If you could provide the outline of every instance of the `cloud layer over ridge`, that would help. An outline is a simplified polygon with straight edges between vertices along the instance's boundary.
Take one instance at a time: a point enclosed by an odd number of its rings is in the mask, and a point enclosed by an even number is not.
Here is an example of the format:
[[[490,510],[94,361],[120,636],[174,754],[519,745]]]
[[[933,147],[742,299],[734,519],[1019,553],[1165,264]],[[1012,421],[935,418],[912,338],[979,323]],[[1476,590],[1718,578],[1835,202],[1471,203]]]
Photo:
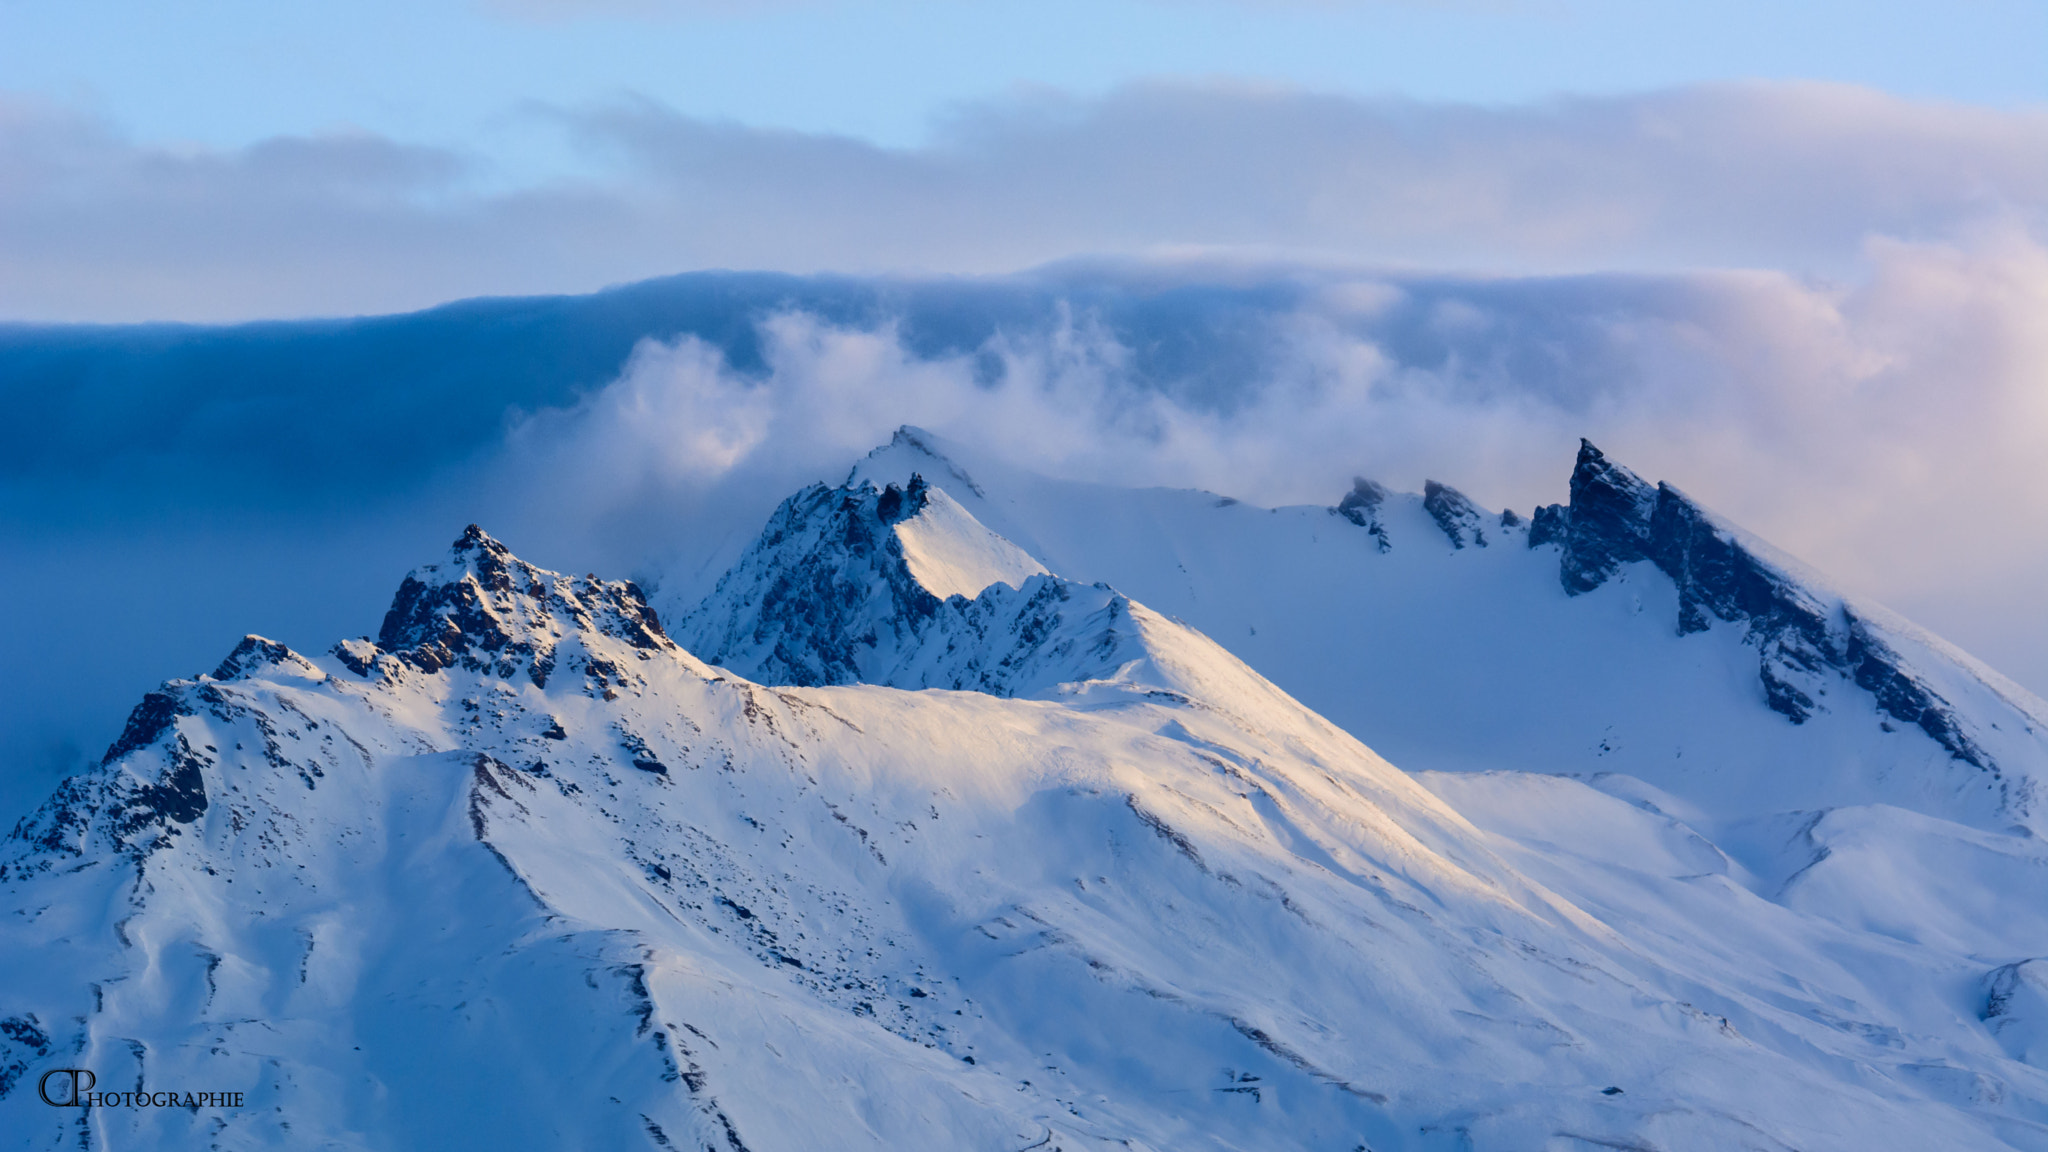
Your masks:
[[[839,478],[851,460],[908,421],[1029,468],[1116,483],[1197,486],[1262,503],[1333,503],[1358,473],[1409,489],[1438,478],[1495,508],[1561,500],[1577,436],[1586,435],[1647,476],[1669,480],[1756,532],[1932,626],[2037,689],[2048,685],[2048,627],[2036,605],[2047,567],[2048,473],[2037,447],[2048,438],[2048,250],[2022,233],[1983,234],[1970,244],[1876,243],[1865,282],[1837,290],[1768,271],[1485,279],[1180,262],[1072,265],[1017,277],[943,281],[697,274],[580,299],[485,301],[389,319],[216,328],[22,329],[0,333],[0,402],[19,417],[0,430],[0,597],[36,608],[9,614],[4,646],[39,657],[5,665],[0,736],[31,763],[17,802],[108,740],[128,705],[155,680],[208,666],[249,629],[310,649],[374,628],[397,577],[473,519],[540,564],[690,582],[708,577],[796,485]]]

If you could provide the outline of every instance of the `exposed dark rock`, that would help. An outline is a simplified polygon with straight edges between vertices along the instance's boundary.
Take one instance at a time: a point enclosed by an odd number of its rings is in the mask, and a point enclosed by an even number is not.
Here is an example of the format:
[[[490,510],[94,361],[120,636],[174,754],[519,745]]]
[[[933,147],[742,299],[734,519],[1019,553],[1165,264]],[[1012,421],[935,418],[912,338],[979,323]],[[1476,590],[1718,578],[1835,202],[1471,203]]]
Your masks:
[[[332,648],[330,653],[346,667],[359,676],[368,677],[374,665],[375,658],[379,651],[375,645],[364,639],[353,641],[342,641]]]
[[[468,570],[457,578],[429,583],[410,574],[404,579],[376,639],[380,648],[393,651],[440,643],[452,648],[470,647],[487,651],[501,650],[512,639],[486,601],[484,592],[512,593],[515,589],[512,557],[505,547],[472,523],[452,546],[450,569]]]
[[[1104,659],[1131,635],[1126,601],[1105,586],[1089,590],[1049,575],[1032,576],[1019,587],[998,583],[975,597],[935,597],[911,572],[894,526],[929,501],[929,489],[919,476],[903,488],[813,486],[782,502],[752,547],[680,626],[691,652],[760,683],[780,685],[883,683],[912,688],[933,687],[1011,695],[1055,666],[1072,669]]]
[[[83,774],[63,781],[39,809],[17,821],[8,838],[25,844],[45,858],[79,855],[95,814],[97,800],[104,790],[104,782]],[[0,881],[11,874],[20,875],[46,868],[48,863],[36,864],[25,861],[14,865],[0,864]]]
[[[1997,769],[1964,730],[1952,707],[1913,673],[1896,652],[1870,631],[1864,622],[1850,614],[1844,656],[1856,684],[1874,695],[1881,710],[1897,719],[1915,725],[1962,760],[1996,773]]]
[[[1483,515],[1471,501],[1456,489],[1432,480],[1425,482],[1424,507],[1457,550],[1470,546],[1485,547],[1487,542],[1482,529]]]
[[[1622,565],[1647,558],[1650,521],[1656,502],[1656,490],[1625,468],[1611,463],[1588,441],[1582,440],[1570,486],[1570,517],[1560,576],[1568,593],[1579,594],[1600,586]]]
[[[304,664],[304,660],[286,646],[257,635],[251,634],[246,636],[212,673],[214,680],[230,680],[239,678],[257,668],[289,661]]]
[[[1566,544],[1570,523],[1569,510],[1563,505],[1553,504],[1539,507],[1534,511],[1528,536],[1528,546],[1532,548],[1545,544],[1554,543],[1561,545]]]
[[[735,583],[759,582],[749,591],[752,627],[747,634],[724,637],[724,643],[698,644],[705,659],[725,665],[753,645],[770,645],[747,674],[763,683],[806,685],[861,683],[860,654],[884,643],[876,627],[890,628],[889,644],[898,646],[940,610],[941,602],[913,578],[903,558],[900,541],[884,526],[904,517],[909,494],[893,485],[878,493],[868,487],[833,489],[816,484],[782,502],[753,550],[770,561],[769,575],[736,568],[722,577],[715,598]],[[912,480],[919,508],[926,497],[921,481]]]
[[[650,651],[672,646],[657,616],[636,584],[554,576],[517,559],[499,542],[472,524],[454,544],[448,562],[422,568],[404,579],[382,626],[375,646],[428,673],[455,666],[507,677],[522,669],[537,686],[544,687],[555,667],[553,630],[545,624],[547,616],[566,616],[575,627],[592,629]]]
[[[1822,708],[1817,699],[1830,679],[1849,681],[1873,695],[1882,713],[1918,727],[1959,760],[1996,772],[1986,755],[1964,729],[1953,708],[1908,668],[1900,656],[1841,604],[1822,602],[1793,576],[1745,546],[1735,533],[1670,484],[1651,486],[1583,440],[1571,482],[1571,507],[1548,506],[1537,511],[1530,531],[1530,543],[1560,542],[1560,581],[1568,594],[1579,595],[1601,586],[1625,564],[1647,560],[1672,580],[1678,593],[1677,631],[1682,635],[1708,630],[1716,620],[1743,626],[1759,653],[1759,680],[1768,706],[1800,724]]]
[[[178,697],[163,691],[152,691],[132,710],[121,735],[109,748],[103,757],[102,764],[109,764],[127,754],[155,743],[169,731],[178,717],[197,714]]]
[[[921,474],[913,473],[906,489],[900,489],[893,483],[887,485],[877,500],[876,509],[877,516],[884,524],[893,524],[912,517],[925,508],[928,502],[928,487]]]
[[[649,604],[644,593],[634,581],[622,581],[620,600],[623,605],[631,605],[633,622],[638,628],[626,637],[638,647],[650,649],[660,647],[655,638],[667,639],[666,633],[655,611]]]
[[[47,1055],[51,1048],[51,1040],[32,1013],[0,1019],[0,1100],[6,1099],[37,1060]]]
[[[151,711],[143,727],[156,729],[154,738],[111,755],[98,771],[67,778],[38,810],[18,822],[7,839],[26,845],[29,852],[0,867],[0,879],[49,871],[60,859],[81,857],[100,844],[136,861],[159,847],[178,826],[195,824],[210,808],[203,771],[212,762],[205,752],[196,751],[173,726],[176,717],[197,713],[166,709],[157,698],[172,699],[168,693],[151,693],[136,712]],[[167,765],[152,781],[137,778],[151,763],[147,756],[129,761],[124,767],[114,767],[115,760],[152,747]]]
[[[1375,482],[1361,477],[1356,477],[1352,491],[1346,494],[1335,509],[1337,513],[1360,527],[1365,528],[1374,539],[1379,551],[1383,553],[1390,550],[1391,545],[1378,512],[1389,494],[1387,489]]]
[[[2023,988],[2031,983],[2037,989],[2048,985],[2048,960],[2032,958],[2005,965],[1993,970],[1987,979],[1988,994],[1985,1008],[1979,1014],[1980,1019],[1995,1021],[2012,1014]]]
[[[49,1036],[39,1027],[39,1023],[33,1015],[13,1016],[0,1021],[0,1035],[9,1041],[30,1049],[41,1055],[47,1054],[51,1044]]]
[[[1678,629],[1682,635],[1708,629],[1711,617],[1732,621],[1778,616],[1787,625],[1801,630],[1812,646],[1827,645],[1827,622],[1819,616],[1822,610],[1792,579],[1752,555],[1678,490],[1662,484],[1656,491],[1644,546],[1647,557],[1674,579],[1680,593]]]
[[[1388,495],[1388,491],[1377,483],[1362,477],[1355,477],[1353,490],[1344,496],[1337,507],[1338,512],[1363,528],[1376,517],[1377,511]]]
[[[190,824],[199,819],[209,807],[199,758],[188,749],[181,738],[172,756],[172,764],[155,784],[145,785],[136,790],[127,810],[127,820],[138,823],[150,820]]]
[[[912,425],[902,425],[894,432],[889,447],[870,453],[871,457],[889,449],[909,448],[930,458],[933,463],[944,467],[949,475],[963,487],[977,496],[986,496],[984,489],[965,471],[956,463],[942,453],[929,439],[929,433]],[[853,479],[850,474],[848,484]]]

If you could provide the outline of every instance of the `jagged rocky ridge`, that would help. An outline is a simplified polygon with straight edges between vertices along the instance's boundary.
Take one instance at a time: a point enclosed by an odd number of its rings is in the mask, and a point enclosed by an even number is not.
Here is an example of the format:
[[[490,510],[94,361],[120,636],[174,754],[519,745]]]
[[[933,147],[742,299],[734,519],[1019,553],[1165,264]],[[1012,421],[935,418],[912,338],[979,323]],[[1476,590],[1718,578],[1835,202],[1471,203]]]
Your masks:
[[[1651,486],[1583,440],[1570,483],[1570,504],[1538,508],[1527,540],[1531,547],[1555,543],[1560,549],[1559,579],[1568,594],[1579,595],[1600,587],[1623,565],[1647,560],[1672,580],[1678,591],[1677,629],[1681,635],[1705,631],[1715,619],[1744,626],[1759,654],[1758,674],[1770,707],[1798,724],[1812,717],[1831,682],[1843,681],[1869,692],[1885,715],[1921,729],[1957,759],[1996,774],[1997,768],[1969,733],[1955,708],[1905,664],[1897,652],[1843,601],[1822,601],[1797,578],[1762,556],[1735,531],[1667,483]]]
[[[1155,615],[1103,584],[1083,585],[1044,573],[1023,576],[1016,585],[996,580],[967,594],[938,595],[918,579],[900,529],[943,507],[959,533],[987,533],[961,508],[917,473],[902,487],[849,483],[833,490],[816,484],[782,502],[757,542],[676,627],[688,646],[707,660],[763,683],[806,686],[860,683],[976,691],[1002,696],[1031,695],[1063,684],[1125,676],[1168,690],[1145,633],[1165,626]]]
[[[1463,549],[1469,546],[1483,548],[1489,544],[1485,531],[1486,514],[1460,491],[1434,480],[1427,480],[1422,498],[1422,507],[1455,549]],[[1391,552],[1392,544],[1379,511],[1391,494],[1388,489],[1374,481],[1361,477],[1354,479],[1354,486],[1333,510],[1370,534],[1379,552]],[[1522,521],[1511,511],[1502,512],[1499,522],[1503,528],[1518,528]]]
[[[404,578],[375,642],[348,639],[336,645],[331,656],[356,675],[393,682],[450,668],[502,678],[520,676],[542,689],[558,668],[586,688],[616,698],[617,686],[633,683],[634,672],[613,646],[588,643],[599,636],[630,651],[689,659],[663,633],[658,620],[634,584],[549,574],[519,560],[474,524],[454,544],[447,562],[423,567]],[[0,865],[0,880],[13,868],[48,868],[64,858],[81,856],[94,841],[136,859],[185,831],[209,811],[205,776],[220,770],[222,753],[215,745],[195,745],[179,727],[186,717],[255,727],[254,752],[271,768],[292,772],[311,791],[332,765],[337,733],[361,756],[369,755],[342,732],[325,735],[320,755],[292,757],[280,733],[300,734],[296,727],[278,724],[270,710],[252,707],[226,685],[260,672],[288,668],[308,676],[324,676],[313,662],[278,643],[251,634],[243,639],[210,675],[171,683],[145,695],[101,760],[102,768],[131,767],[77,777],[63,783],[54,799],[22,822],[12,837],[40,849],[34,857]],[[163,766],[153,779],[132,769],[155,759]],[[302,717],[306,731],[319,730],[318,722]]]
[[[473,524],[455,544],[448,570],[433,564],[405,578],[382,624],[375,647],[345,641],[334,653],[354,670],[366,676],[384,654],[424,673],[459,664],[468,671],[508,677],[523,672],[536,687],[545,688],[556,667],[557,648],[565,636],[593,633],[617,639],[642,652],[674,648],[639,589],[630,582],[604,582],[589,576],[581,581],[545,572],[521,561]],[[625,675],[619,666],[585,651],[566,671],[583,674],[601,689]]]

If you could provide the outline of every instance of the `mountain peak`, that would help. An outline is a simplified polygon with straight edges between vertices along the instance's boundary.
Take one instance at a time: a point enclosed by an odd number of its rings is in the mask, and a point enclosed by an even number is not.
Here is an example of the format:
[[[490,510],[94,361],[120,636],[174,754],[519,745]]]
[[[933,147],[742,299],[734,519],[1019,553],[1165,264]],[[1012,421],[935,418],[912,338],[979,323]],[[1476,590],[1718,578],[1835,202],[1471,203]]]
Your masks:
[[[929,638],[933,621],[950,613],[949,601],[971,602],[998,587],[1012,593],[1045,574],[1043,565],[983,525],[942,489],[913,472],[906,487],[890,483],[880,490],[865,480],[833,490],[817,484],[783,501],[754,545],[680,626],[689,645],[707,659],[762,682],[799,685],[890,682],[897,663],[915,659]]]
[[[921,473],[913,473],[907,485],[901,488],[892,482],[886,485],[877,499],[876,516],[886,524],[895,524],[918,515],[927,507],[930,490]]]
[[[1622,566],[1648,557],[1649,524],[1658,499],[1658,491],[1626,468],[1609,461],[1591,441],[1582,439],[1570,483],[1570,523],[1561,578],[1568,592],[1575,595],[1598,588]]]
[[[1055,576],[1021,548],[982,524],[943,488],[914,473],[907,488],[852,485],[833,490],[817,484],[784,501],[746,554],[677,626],[681,640],[705,659],[763,684],[804,686],[872,683],[910,690],[933,687],[1008,696],[1104,691],[1179,700],[1198,696],[1233,707],[1277,696],[1279,692],[1207,638],[1125,597],[1106,584],[1084,584]]]
[[[450,546],[452,555],[462,556],[471,553],[485,554],[501,557],[510,557],[509,549],[475,523],[467,525],[460,536]]]
[[[1487,547],[1487,540],[1482,527],[1483,515],[1470,499],[1456,489],[1432,479],[1425,482],[1424,508],[1457,550],[1470,546]]]
[[[1340,501],[1336,508],[1337,513],[1371,534],[1380,552],[1388,552],[1391,546],[1385,529],[1380,519],[1380,509],[1390,494],[1383,485],[1364,477],[1355,477],[1353,488]]]
[[[315,675],[321,675],[311,662],[285,645],[256,634],[248,634],[213,671],[211,678],[217,681],[239,679],[261,669],[284,666]]]
[[[555,649],[566,636],[586,633],[611,637],[643,650],[675,648],[636,584],[563,576],[526,563],[473,523],[453,544],[447,562],[419,567],[404,579],[383,622],[375,647],[428,672],[458,664],[476,670],[502,667],[497,674],[509,676],[512,665],[523,665],[536,684],[543,684],[553,666]],[[376,656],[361,645],[344,645],[334,654],[364,675]]]
[[[1821,710],[1829,682],[1844,678],[1872,695],[1881,713],[1921,729],[1958,760],[1991,772],[1991,762],[1952,704],[1909,667],[1896,651],[1833,593],[1803,580],[1767,556],[1769,549],[1750,540],[1668,483],[1651,485],[1582,438],[1570,485],[1570,505],[1539,508],[1529,537],[1530,545],[1561,544],[1559,580],[1574,597],[1598,589],[1627,564],[1647,560],[1672,580],[1678,591],[1677,631],[1681,635],[1705,631],[1717,620],[1743,627],[1759,653],[1759,677],[1767,704],[1797,725]]]
[[[899,426],[892,435],[891,446],[909,446],[937,457],[942,454],[930,446],[932,434],[918,426],[907,423]]]
[[[970,493],[977,498],[985,497],[986,491],[949,453],[944,441],[930,432],[914,425],[903,424],[894,432],[888,444],[877,447],[853,467],[842,487],[852,488],[866,482],[886,491],[886,484],[914,473],[924,473],[945,483],[948,479],[957,485],[956,491]]]

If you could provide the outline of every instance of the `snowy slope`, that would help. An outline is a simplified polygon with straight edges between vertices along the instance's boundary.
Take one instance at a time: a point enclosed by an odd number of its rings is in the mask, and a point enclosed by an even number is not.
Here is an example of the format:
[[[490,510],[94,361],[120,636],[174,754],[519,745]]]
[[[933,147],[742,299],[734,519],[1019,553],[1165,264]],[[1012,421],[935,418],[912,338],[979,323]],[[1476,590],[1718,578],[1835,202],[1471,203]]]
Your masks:
[[[168,683],[139,706],[100,770],[70,782],[8,840],[0,870],[0,1130],[19,1147],[689,1148],[1807,1149],[2048,1147],[2048,1075],[2021,1061],[2040,1018],[2031,968],[1959,962],[1939,943],[1901,941],[1762,899],[1671,819],[1570,780],[1541,783],[1635,840],[1611,858],[1535,851],[1498,817],[1539,807],[1462,795],[1481,827],[1189,629],[1129,604],[1128,653],[1036,698],[864,685],[768,688],[722,673],[676,646],[632,586],[540,572],[472,529],[445,560],[406,579],[378,637],[310,658],[252,636],[210,676]],[[48,1067],[91,1067],[107,1088],[241,1090],[245,1109],[48,1109],[31,1086]],[[881,539],[883,488],[823,500],[827,520],[850,495]],[[1001,600],[1064,583],[1036,576],[982,591]],[[844,586],[884,596],[849,551]],[[1119,680],[1134,659],[1161,671]]]
[[[865,483],[910,471],[951,475],[974,515],[1025,543],[1056,572],[1108,580],[1217,636],[1291,693],[1411,769],[1504,844],[1512,859],[1573,902],[1707,946],[1782,921],[1783,910],[1912,957],[1925,971],[1870,981],[1867,994],[1896,1012],[1931,1013],[1914,1025],[1843,1024],[1872,1036],[1929,1035],[1989,1012],[2011,1052],[2030,1052],[2048,1014],[2025,1006],[2048,944],[2039,786],[2048,765],[2042,703],[1965,655],[1877,606],[1850,602],[1796,562],[1712,516],[1670,486],[1649,486],[1586,444],[1573,471],[1571,504],[1521,516],[1485,513],[1440,483],[1410,497],[1362,480],[1333,508],[1257,509],[1200,492],[1107,490],[1038,478],[976,461],[972,473],[930,435],[907,429],[853,471]],[[1637,834],[1612,818],[1617,799],[1677,823],[1691,864],[1670,863],[1654,895],[1615,896],[1640,886]],[[1702,913],[1668,881],[1708,876],[1735,886],[1726,906]]]
[[[1493,516],[1441,483],[1408,498],[1361,479],[1334,509],[1259,511],[1202,493],[1104,490],[963,465],[927,434],[908,428],[854,469],[844,493],[935,475],[963,493],[962,502],[1067,571],[1105,572],[1170,596],[1199,621],[1256,619],[1283,655],[1355,637],[1356,652],[1282,665],[1301,694],[1353,706],[1354,732],[1405,737],[1416,758],[1468,771],[1423,777],[1555,891],[1676,947],[1671,964],[1698,963],[1769,984],[1816,963],[1854,981],[1858,1000],[1813,1007],[1808,1017],[1896,1050],[1906,1035],[1938,1036],[1962,1020],[1983,1019],[2012,1055],[2036,1054],[2046,1012],[2033,1006],[2048,938],[2048,907],[2036,895],[2048,856],[2031,830],[2042,763],[2041,704],[1974,661],[1878,607],[1848,602],[1816,575],[1665,486],[1650,486],[1584,444],[1572,481],[1572,505]],[[2003,1099],[2003,1082],[1949,1053],[1908,1072],[1970,1105]],[[1350,596],[1319,595],[1331,518],[1359,532],[1336,529],[1341,578],[1359,585]],[[1648,847],[1621,800],[1665,823],[1676,854]],[[899,667],[846,668],[846,680],[904,684]],[[1465,686],[1420,700],[1401,683],[1418,679]],[[1622,752],[1644,736],[1672,750],[1669,761]],[[745,562],[706,604],[730,602],[744,584]],[[860,626],[884,626],[903,606],[875,602]],[[1846,948],[1883,955],[1870,971],[1840,961]],[[1739,962],[1725,942],[1747,938],[1765,963]],[[1713,902],[1671,889],[1718,879]],[[1255,651],[1262,628],[1248,623],[1233,648]],[[1914,1034],[1867,1017],[1916,1017]],[[1503,766],[1588,778],[1586,786]],[[1966,1025],[1966,1046],[1982,1047],[1982,1029]],[[924,609],[942,619],[975,603]],[[1646,861],[1660,884],[1643,893]]]
[[[1524,516],[1483,511],[1443,484],[1410,496],[1362,480],[1333,507],[1258,508],[1201,491],[1120,489],[1037,477],[965,454],[912,428],[856,466],[851,481],[881,487],[919,473],[948,488],[966,510],[1063,577],[1105,583],[1214,637],[1293,696],[1410,769],[1630,774],[1726,820],[1878,802],[1995,832],[2021,825],[2043,831],[2037,791],[2048,772],[2048,705],[1878,607],[1851,602],[1799,566],[1665,486],[1649,486],[1586,445],[1573,474],[1573,503]]]
[[[985,528],[940,488],[917,493],[918,510],[894,524],[895,537],[900,541],[907,566],[918,583],[940,600],[956,595],[971,599],[998,582],[1018,589],[1032,576],[1045,574],[1045,568],[1017,546]]]

